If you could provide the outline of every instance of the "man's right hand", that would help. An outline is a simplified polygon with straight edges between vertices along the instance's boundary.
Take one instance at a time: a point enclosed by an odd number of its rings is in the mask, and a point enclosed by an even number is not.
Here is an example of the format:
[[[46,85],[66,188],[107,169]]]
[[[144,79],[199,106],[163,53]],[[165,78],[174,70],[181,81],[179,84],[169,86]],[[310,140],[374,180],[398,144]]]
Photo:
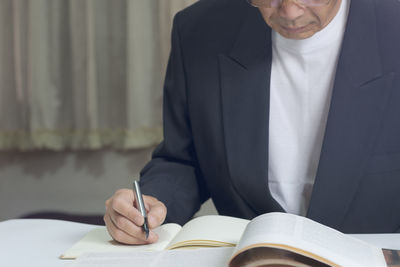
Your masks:
[[[158,240],[158,236],[151,230],[154,228],[159,226],[164,222],[167,212],[166,206],[154,197],[143,195],[143,198],[147,212],[148,220],[148,225],[150,229],[150,233],[147,240],[144,232],[142,228],[144,221],[144,219],[139,210],[137,209],[136,200],[132,189],[121,189],[116,191],[114,195],[105,202],[106,210],[104,217],[108,232],[118,242],[126,244],[144,244],[153,243]]]

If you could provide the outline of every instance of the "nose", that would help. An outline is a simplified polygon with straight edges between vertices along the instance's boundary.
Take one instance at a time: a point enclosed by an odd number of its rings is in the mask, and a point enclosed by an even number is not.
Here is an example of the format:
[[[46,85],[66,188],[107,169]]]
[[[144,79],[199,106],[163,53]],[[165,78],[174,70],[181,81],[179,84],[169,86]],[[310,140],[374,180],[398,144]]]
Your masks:
[[[279,8],[279,15],[289,21],[293,21],[297,19],[299,17],[303,15],[305,11],[303,7],[294,0],[283,0]]]

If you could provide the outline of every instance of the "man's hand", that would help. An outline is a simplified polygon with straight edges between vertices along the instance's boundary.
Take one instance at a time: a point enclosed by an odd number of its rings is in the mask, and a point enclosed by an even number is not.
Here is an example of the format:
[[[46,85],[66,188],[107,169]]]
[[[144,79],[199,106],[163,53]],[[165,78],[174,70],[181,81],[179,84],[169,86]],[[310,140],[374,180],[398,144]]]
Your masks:
[[[151,229],[157,227],[163,223],[166,216],[167,210],[164,204],[153,197],[145,195],[143,195],[143,198],[147,212],[148,220],[148,225],[150,229],[150,233],[147,241],[142,226],[144,223],[144,219],[139,210],[136,209],[136,202],[133,191],[129,189],[120,189],[110,198],[105,202],[106,208],[104,219],[109,233],[118,242],[126,244],[145,244],[157,242],[158,237]]]

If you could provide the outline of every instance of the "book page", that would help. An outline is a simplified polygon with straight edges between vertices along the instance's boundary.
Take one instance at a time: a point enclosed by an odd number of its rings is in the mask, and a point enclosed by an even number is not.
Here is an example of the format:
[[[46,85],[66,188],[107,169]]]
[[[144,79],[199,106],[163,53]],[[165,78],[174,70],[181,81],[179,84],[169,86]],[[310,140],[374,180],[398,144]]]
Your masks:
[[[244,219],[218,215],[209,215],[207,216],[203,216],[193,219],[184,225],[181,230],[170,243],[166,249],[170,249],[188,247],[208,247],[231,246],[235,246],[238,242],[245,228],[249,221]]]
[[[67,267],[118,267],[129,266],[168,267],[219,267],[226,266],[234,248],[230,247],[226,247],[224,248],[207,248],[191,250],[171,250],[147,252],[148,251],[125,253],[93,253],[84,255]]]
[[[236,249],[235,255],[245,250],[253,247],[264,246],[279,248],[298,253],[311,258],[314,258],[329,265],[336,266],[373,267],[386,266],[381,249],[362,241],[306,218],[292,214],[282,213],[269,213],[257,217],[249,223]]]
[[[97,252],[125,252],[139,250],[148,250],[152,251],[161,250],[165,249],[174,236],[180,231],[181,227],[177,224],[165,224],[153,230],[157,234],[159,238],[157,242],[153,244],[143,245],[125,245],[117,242],[112,239],[107,230],[105,226],[96,228],[91,231],[69,249],[59,258],[66,259],[72,259],[76,258],[82,254],[86,253]]]

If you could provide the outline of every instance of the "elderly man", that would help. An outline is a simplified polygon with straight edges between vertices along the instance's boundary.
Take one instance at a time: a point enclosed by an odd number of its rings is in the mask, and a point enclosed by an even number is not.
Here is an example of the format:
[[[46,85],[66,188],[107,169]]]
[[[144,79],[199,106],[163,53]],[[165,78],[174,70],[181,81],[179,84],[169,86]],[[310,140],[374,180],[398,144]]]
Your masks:
[[[342,231],[355,233],[400,232],[400,2],[396,0],[248,0],[204,0],[186,9],[175,17],[172,35],[172,49],[164,89],[164,140],[155,151],[152,159],[141,173],[141,185],[148,211],[150,229],[160,225],[164,220],[183,223],[190,219],[204,201],[211,197],[220,214],[246,218],[273,211],[282,211],[302,215]],[[147,241],[140,227],[144,219],[133,206],[134,198],[132,190],[122,189],[106,202],[105,222],[111,235],[119,242],[137,244],[156,241],[157,237],[152,231]]]

